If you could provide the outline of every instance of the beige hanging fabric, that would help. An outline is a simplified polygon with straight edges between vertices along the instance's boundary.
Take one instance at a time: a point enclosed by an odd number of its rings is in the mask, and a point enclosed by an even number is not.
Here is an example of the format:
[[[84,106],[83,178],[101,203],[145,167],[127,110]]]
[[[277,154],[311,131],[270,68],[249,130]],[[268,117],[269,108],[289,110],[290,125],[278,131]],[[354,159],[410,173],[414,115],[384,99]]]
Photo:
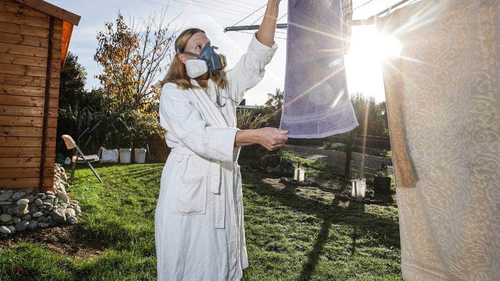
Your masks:
[[[383,62],[383,69],[388,109],[392,149],[400,149],[394,154],[400,227],[403,275],[406,281],[451,280],[500,280],[500,16],[499,0],[435,0],[431,1],[421,1],[396,11],[376,23],[380,34],[397,38],[403,46],[401,56]],[[412,185],[414,180],[416,188],[400,188]],[[413,179],[408,175],[411,171],[416,175]]]

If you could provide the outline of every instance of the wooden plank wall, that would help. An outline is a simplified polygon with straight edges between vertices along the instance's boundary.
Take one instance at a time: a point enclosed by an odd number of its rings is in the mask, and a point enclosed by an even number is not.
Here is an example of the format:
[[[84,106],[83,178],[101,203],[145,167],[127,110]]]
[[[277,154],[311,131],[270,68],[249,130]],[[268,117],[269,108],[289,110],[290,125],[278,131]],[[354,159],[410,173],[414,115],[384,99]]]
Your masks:
[[[43,121],[48,50],[49,40],[48,41],[50,19],[48,15],[18,3],[11,0],[0,0],[0,171],[0,189],[24,189],[30,187],[39,188],[43,125]],[[48,123],[47,156],[45,160],[44,177],[44,190],[52,189],[54,173],[57,118],[61,62],[61,52],[62,20],[55,19],[53,35],[53,45],[51,65],[49,114]]]

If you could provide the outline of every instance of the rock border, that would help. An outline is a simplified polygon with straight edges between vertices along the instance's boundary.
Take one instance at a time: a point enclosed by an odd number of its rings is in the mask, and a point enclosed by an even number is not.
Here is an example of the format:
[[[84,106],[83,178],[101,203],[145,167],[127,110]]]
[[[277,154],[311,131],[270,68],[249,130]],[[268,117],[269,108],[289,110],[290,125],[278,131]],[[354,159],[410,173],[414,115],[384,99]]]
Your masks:
[[[48,191],[41,193],[36,193],[36,188],[29,188],[25,190],[12,190],[6,189],[0,190],[0,235],[4,238],[19,231],[30,230],[38,228],[45,228],[59,224],[78,224],[78,218],[81,214],[81,209],[77,200],[70,200],[65,190],[69,186],[64,168],[60,164],[56,163],[54,169],[54,192]]]

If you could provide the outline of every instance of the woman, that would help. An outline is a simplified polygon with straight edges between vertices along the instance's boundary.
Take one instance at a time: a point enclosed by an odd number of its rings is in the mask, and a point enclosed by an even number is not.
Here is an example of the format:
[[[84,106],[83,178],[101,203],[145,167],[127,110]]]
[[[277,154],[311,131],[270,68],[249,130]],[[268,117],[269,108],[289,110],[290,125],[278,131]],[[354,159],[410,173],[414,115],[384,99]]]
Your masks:
[[[161,188],[155,214],[155,233],[158,273],[158,280],[180,280],[195,281],[240,280],[243,269],[248,266],[244,230],[241,177],[238,162],[240,147],[253,144],[260,144],[269,150],[277,149],[287,141],[287,131],[269,127],[253,130],[240,130],[236,128],[236,107],[241,101],[246,90],[256,85],[263,77],[265,65],[270,61],[277,47],[273,41],[280,0],[269,0],[260,29],[252,39],[247,52],[231,71],[224,73],[220,58],[214,51],[206,34],[200,29],[189,29],[182,32],[176,40],[176,55],[163,82],[160,105],[160,123],[167,131],[167,143],[172,149],[164,168],[161,180]]]

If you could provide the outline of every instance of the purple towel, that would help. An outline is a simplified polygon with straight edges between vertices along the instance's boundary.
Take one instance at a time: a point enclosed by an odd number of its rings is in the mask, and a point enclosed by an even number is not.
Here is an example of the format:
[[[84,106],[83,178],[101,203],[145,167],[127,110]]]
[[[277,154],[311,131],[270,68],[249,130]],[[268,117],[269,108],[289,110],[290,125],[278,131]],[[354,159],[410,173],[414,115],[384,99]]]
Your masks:
[[[341,1],[331,0],[316,0],[312,1],[298,0],[289,0],[288,11],[287,46],[287,56],[283,113],[280,128],[290,130],[288,137],[295,138],[321,138],[350,131],[355,128],[358,124],[348,92],[344,63],[342,33]]]

